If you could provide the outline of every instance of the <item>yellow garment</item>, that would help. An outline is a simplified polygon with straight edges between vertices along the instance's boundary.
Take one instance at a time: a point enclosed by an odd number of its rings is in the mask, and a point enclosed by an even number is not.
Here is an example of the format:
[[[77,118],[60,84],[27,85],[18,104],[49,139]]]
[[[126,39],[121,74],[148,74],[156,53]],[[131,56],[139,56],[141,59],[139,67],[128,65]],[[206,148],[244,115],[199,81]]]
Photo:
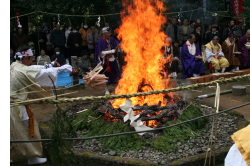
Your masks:
[[[34,84],[35,77],[41,70],[28,66],[22,64],[18,61],[15,62],[10,65],[10,94],[12,95],[18,93],[33,91],[39,91],[41,92],[34,94],[38,97],[46,97],[51,95],[42,89],[39,84]],[[23,118],[23,106],[10,106],[10,140],[30,140],[41,139],[38,124],[34,118],[34,135],[32,138],[29,133],[29,127],[24,126],[24,125],[20,119]],[[42,155],[42,146],[41,142],[36,142],[32,143],[12,143],[10,146],[10,154],[12,159],[15,160],[14,158],[18,156],[31,157],[37,156],[37,157]],[[27,93],[25,94],[19,94],[11,97],[11,99],[16,99],[25,100],[29,97]],[[31,86],[24,88],[29,85]]]
[[[219,59],[212,57],[211,61],[210,62],[215,69],[215,70],[219,70],[220,68],[224,68],[229,67],[229,63],[227,59],[224,57],[220,57]],[[221,45],[219,43],[216,45],[213,44],[212,41],[210,42],[209,43],[205,45],[205,49],[207,48],[214,54],[221,51],[222,49]],[[206,54],[205,55],[206,57]]]
[[[222,48],[220,44],[218,43],[215,47],[214,44],[213,45],[212,41],[208,43],[204,46],[203,55],[203,61],[205,62],[207,60],[206,57],[206,51],[205,51],[207,47],[212,53],[216,54],[215,53],[220,51]]]
[[[235,143],[243,157],[247,164],[250,165],[250,125],[248,125],[248,126],[234,133],[231,137]]]
[[[92,33],[91,29],[88,29],[86,30],[82,28],[81,29],[80,27],[79,32],[81,35],[83,41],[82,42],[82,46],[88,46],[87,39],[87,35],[90,33]]]
[[[229,67],[229,63],[227,59],[223,57],[222,57],[218,59],[217,59],[213,57],[212,57],[211,61],[209,62],[211,62],[213,67],[214,67],[215,70],[220,70],[220,68],[224,68]]]

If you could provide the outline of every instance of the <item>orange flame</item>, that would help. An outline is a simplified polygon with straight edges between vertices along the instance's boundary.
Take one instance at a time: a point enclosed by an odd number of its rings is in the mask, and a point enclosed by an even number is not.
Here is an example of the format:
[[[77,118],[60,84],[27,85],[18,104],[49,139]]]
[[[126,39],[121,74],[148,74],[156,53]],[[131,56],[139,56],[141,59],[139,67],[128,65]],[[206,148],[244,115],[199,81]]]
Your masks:
[[[118,38],[122,39],[121,46],[124,52],[126,53],[125,60],[128,63],[123,68],[123,74],[115,90],[115,94],[126,94],[137,93],[138,91],[143,92],[154,90],[168,89],[169,78],[163,80],[160,74],[160,70],[163,64],[160,60],[164,54],[160,50],[163,45],[164,47],[164,42],[167,36],[162,32],[160,32],[161,25],[166,22],[166,18],[161,13],[166,10],[163,5],[163,2],[159,0],[133,0],[131,3],[131,0],[123,0],[123,6],[125,10],[121,12],[122,24],[119,29]],[[131,98],[133,105],[139,104],[141,105],[146,103],[149,105],[158,104],[159,101],[161,101],[163,106],[167,104],[164,100],[164,94],[159,94],[157,95],[151,95],[147,96],[135,97]],[[114,108],[119,108],[120,105],[124,104],[125,99],[116,99],[112,104]],[[172,97],[172,94],[168,94],[168,95]],[[152,124],[147,125],[152,127]]]

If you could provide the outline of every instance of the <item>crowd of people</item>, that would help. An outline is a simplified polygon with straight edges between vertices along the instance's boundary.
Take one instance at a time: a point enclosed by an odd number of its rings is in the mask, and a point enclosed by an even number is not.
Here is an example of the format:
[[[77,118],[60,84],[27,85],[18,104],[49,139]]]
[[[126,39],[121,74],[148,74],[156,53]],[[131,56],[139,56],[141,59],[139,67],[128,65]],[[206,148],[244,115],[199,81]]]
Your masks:
[[[120,47],[120,43],[116,38],[111,35],[111,30],[107,23],[99,30],[93,26],[89,28],[86,23],[78,30],[69,23],[63,31],[58,23],[52,32],[47,25],[43,26],[37,26],[36,31],[32,34],[30,39],[34,44],[34,50],[27,46],[29,41],[28,36],[24,34],[21,26],[14,28],[11,34],[10,62],[11,64],[11,83],[10,87],[11,95],[11,99],[27,100],[29,91],[38,92],[36,97],[47,97],[52,95],[41,87],[51,87],[51,80],[44,81],[48,74],[55,81],[58,73],[65,72],[71,73],[71,75],[79,73],[80,77],[94,68],[101,61],[103,68],[102,72],[109,78],[107,84],[117,84],[121,76],[121,67],[124,63],[123,58],[124,54]],[[168,37],[165,40],[165,44],[161,49],[163,56],[160,60],[161,68],[159,71],[163,78],[176,78],[178,73],[181,71],[184,78],[195,77],[205,74],[204,65],[206,61],[209,66],[209,68],[215,72],[235,71],[241,69],[250,69],[250,63],[250,31],[234,25],[234,21],[230,21],[227,28],[219,32],[219,25],[211,25],[209,31],[205,32],[200,19],[189,24],[188,18],[183,20],[183,25],[179,25],[177,19],[173,18],[171,24],[161,27],[161,31],[164,31]],[[11,107],[10,115],[11,119],[11,140],[33,140],[41,138],[38,128],[37,122],[33,119],[33,115],[28,105]],[[40,164],[46,162],[47,158],[40,158],[42,155],[42,146],[40,142],[33,143],[11,144],[11,155],[17,151],[28,158],[28,165]],[[76,64],[80,67],[80,72],[70,65],[72,56],[76,57]],[[107,87],[105,87],[105,94],[109,94]],[[205,36],[204,41],[201,36]]]
[[[163,50],[166,63],[165,64],[161,72],[163,73],[170,73],[169,77],[176,77],[179,71],[180,71],[179,67],[183,68],[182,69],[182,74],[183,78],[195,77],[206,74],[205,73],[204,67],[208,68],[211,72],[220,72],[233,71],[243,69],[250,69],[250,43],[248,42],[250,39],[250,30],[245,30],[244,26],[235,25],[234,20],[230,20],[227,27],[223,30],[218,24],[209,25],[207,31],[205,32],[200,19],[190,22],[190,25],[188,25],[188,19],[183,19],[183,25],[179,22],[178,22],[177,18],[172,18],[171,23],[169,23],[165,26],[162,26],[161,31],[164,31],[168,37],[165,42],[167,46]],[[171,58],[165,58],[168,54]]]
[[[171,23],[169,22],[161,27],[160,31],[162,31],[168,36],[162,49],[164,55],[161,61],[165,61],[161,71],[163,77],[177,78],[178,73],[182,73],[183,78],[193,77],[205,74],[204,66],[212,72],[219,72],[231,71],[250,68],[250,58],[248,42],[250,38],[250,31],[246,31],[242,25],[235,26],[235,20],[230,20],[227,27],[223,29],[218,24],[209,25],[206,31],[204,27],[201,23],[201,18],[194,21],[190,21],[184,18],[183,22],[176,18],[172,18]],[[36,31],[29,37],[23,33],[22,27],[13,28],[11,35],[11,64],[14,60],[13,55],[16,49],[23,45],[28,45],[29,39],[34,43],[35,58],[34,63],[41,65],[47,64],[56,59],[62,65],[67,63],[71,64],[71,56],[77,57],[76,61],[80,69],[79,78],[83,74],[94,68],[96,64],[102,60],[103,64],[109,67],[105,72],[108,77],[112,77],[109,82],[116,83],[120,76],[121,70],[124,63],[123,58],[125,54],[116,54],[116,56],[105,61],[99,55],[102,50],[97,46],[99,41],[101,47],[107,42],[109,37],[105,38],[102,28],[109,28],[109,24],[105,23],[104,27],[100,28],[93,26],[89,27],[86,23],[79,29],[70,24],[66,24],[62,30],[58,23],[53,31],[46,25],[36,27]],[[117,38],[112,38],[111,44],[119,45]],[[113,66],[113,63],[117,63],[111,71],[110,66]]]

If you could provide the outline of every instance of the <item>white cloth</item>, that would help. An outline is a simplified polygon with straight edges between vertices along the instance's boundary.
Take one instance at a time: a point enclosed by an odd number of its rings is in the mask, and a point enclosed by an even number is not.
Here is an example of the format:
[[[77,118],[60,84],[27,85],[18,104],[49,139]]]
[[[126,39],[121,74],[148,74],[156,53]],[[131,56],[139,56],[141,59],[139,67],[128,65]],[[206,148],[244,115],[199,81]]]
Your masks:
[[[240,152],[237,147],[235,143],[230,149],[225,159],[225,163],[224,163],[225,165],[223,166],[248,166]]]
[[[44,66],[40,65],[32,65],[32,67],[41,69],[41,71],[37,74],[35,78],[35,82],[38,82],[40,83],[37,83],[42,86],[48,86],[46,87],[53,86],[53,84],[50,79],[48,79],[48,75],[49,76],[51,77],[54,82],[56,82],[57,78],[57,74],[63,72],[71,72],[72,70],[72,66],[68,65],[64,65],[60,67],[56,67],[48,68],[46,69]],[[43,79],[44,80],[46,81],[43,81],[42,81]],[[46,80],[45,79],[46,79],[48,80]],[[41,82],[38,81],[41,81]]]
[[[196,53],[196,47],[195,43],[191,44],[188,40],[186,43],[188,46],[188,50],[190,54],[195,55]]]
[[[60,67],[56,67],[48,68],[46,70],[45,66],[39,65],[32,65],[32,67],[41,69],[39,73],[37,74],[35,78],[35,82],[38,82],[39,85],[42,86],[46,87],[53,86],[53,84],[51,80],[50,80],[48,76],[50,76],[54,82],[55,84],[57,79],[57,74],[63,72],[71,72],[72,70],[72,66],[68,65],[64,65]],[[29,119],[26,109],[26,107],[25,106],[22,106],[23,114],[23,118],[19,120],[24,121]],[[48,80],[45,80],[46,79]],[[45,81],[42,81],[43,80]],[[40,81],[42,82],[39,82]]]
[[[135,123],[135,120],[139,118],[140,115],[139,114],[135,116],[132,108],[133,107],[132,102],[131,100],[127,99],[125,100],[125,105],[120,105],[120,107],[123,111],[127,113],[126,117],[125,115],[124,118],[124,122],[127,122],[125,121],[130,120],[130,125],[135,128],[136,131],[142,131],[149,130],[153,130],[153,128],[149,127],[144,125],[141,120],[137,120]],[[144,133],[137,133],[140,135],[146,134]]]
[[[209,63],[214,55],[215,56],[217,55],[213,53],[212,52],[212,51],[207,48],[206,48],[205,52],[206,50],[206,58]],[[223,54],[222,49],[220,49],[219,55],[223,56],[224,58],[224,52]]]
[[[26,56],[33,56],[33,53],[31,49],[28,49],[28,50],[20,52],[16,52],[16,55],[19,56],[17,57],[21,59]],[[16,59],[16,56],[15,57]]]

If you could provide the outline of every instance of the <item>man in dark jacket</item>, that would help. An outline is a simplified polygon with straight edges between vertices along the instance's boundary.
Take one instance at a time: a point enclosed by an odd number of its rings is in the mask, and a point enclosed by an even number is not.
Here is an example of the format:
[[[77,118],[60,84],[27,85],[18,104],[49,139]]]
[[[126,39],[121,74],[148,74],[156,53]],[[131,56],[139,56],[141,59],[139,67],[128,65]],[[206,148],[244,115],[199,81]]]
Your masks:
[[[60,51],[64,56],[65,52],[65,46],[66,40],[65,33],[61,30],[60,29],[60,25],[58,24],[57,23],[56,28],[55,30],[51,32],[50,37],[50,41],[54,46],[55,47],[61,48],[60,49]]]
[[[46,36],[44,32],[42,32],[42,29],[40,25],[38,25],[36,30],[38,30],[32,34],[32,40],[35,45],[35,53],[36,57],[39,56],[40,52],[41,49],[45,49],[47,40]]]
[[[18,33],[14,35],[13,42],[15,49],[16,49],[21,46],[26,45],[28,45],[28,39],[26,35],[22,33],[24,32],[23,31],[22,27],[18,27]]]
[[[206,38],[206,43],[212,42],[211,41],[214,37],[215,36],[219,36],[218,27],[214,25],[210,27],[212,28],[211,29],[210,32],[207,33]]]
[[[68,58],[69,56],[69,61],[71,65],[71,56],[75,56],[79,57],[81,52],[81,48],[82,38],[80,32],[79,34],[77,30],[74,26],[72,29],[72,31],[69,35],[68,37],[67,44],[69,46],[70,52]]]
[[[56,58],[57,60],[57,61],[61,66],[65,64],[66,64],[66,60],[63,54],[61,54],[60,49],[61,48],[56,47],[55,50],[55,54],[52,56],[51,61],[55,61]]]

